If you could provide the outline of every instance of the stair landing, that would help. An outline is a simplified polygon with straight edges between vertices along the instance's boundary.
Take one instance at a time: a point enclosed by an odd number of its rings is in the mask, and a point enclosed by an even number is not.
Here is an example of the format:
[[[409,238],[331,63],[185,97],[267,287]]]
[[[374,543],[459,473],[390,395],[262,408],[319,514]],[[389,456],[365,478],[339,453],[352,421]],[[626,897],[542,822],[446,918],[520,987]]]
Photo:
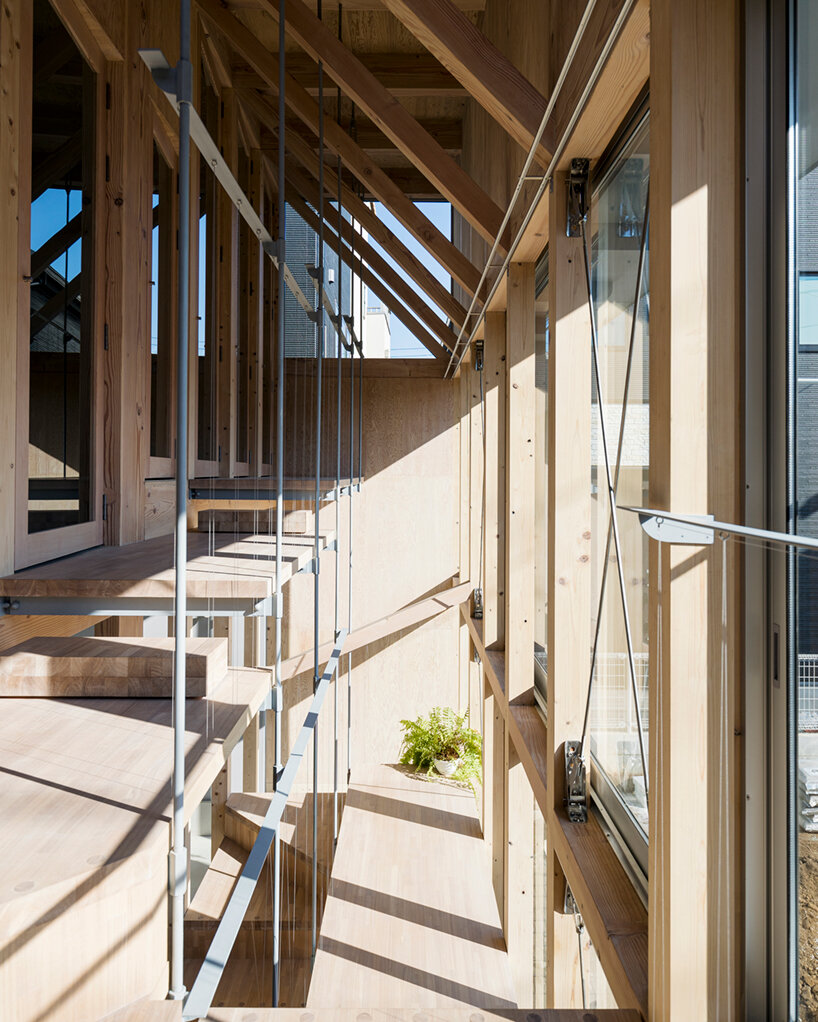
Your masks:
[[[307,1003],[307,1008],[359,1009],[363,1005],[398,1005],[405,1009],[430,1010],[468,1007],[500,1010],[516,1007],[515,993],[491,881],[490,864],[472,791],[448,783],[430,782],[400,766],[376,765],[355,769],[347,796]]]

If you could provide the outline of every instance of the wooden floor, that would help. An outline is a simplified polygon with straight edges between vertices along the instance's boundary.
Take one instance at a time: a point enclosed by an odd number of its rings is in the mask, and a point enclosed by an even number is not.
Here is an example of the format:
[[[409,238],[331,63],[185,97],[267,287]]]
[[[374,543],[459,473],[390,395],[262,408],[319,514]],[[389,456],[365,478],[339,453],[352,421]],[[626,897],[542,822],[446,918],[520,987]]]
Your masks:
[[[481,836],[474,797],[470,790],[446,783],[428,782],[400,767],[380,765],[355,769],[347,796],[308,1000],[307,1008],[357,1009],[369,1004],[427,1010],[470,1007],[496,1009],[517,1007],[492,884],[488,854]]]
[[[117,547],[100,547],[18,572],[0,579],[0,595],[13,598],[33,597],[90,598],[129,597],[158,598],[173,596],[175,583],[174,562],[174,535],[170,535]],[[189,597],[206,599],[235,598],[262,600],[273,594],[275,588],[276,537],[263,534],[240,535],[188,533],[187,593]],[[315,536],[287,536],[282,545],[282,584],[309,561],[314,553]],[[321,547],[325,546],[334,538],[329,532],[320,537]]]

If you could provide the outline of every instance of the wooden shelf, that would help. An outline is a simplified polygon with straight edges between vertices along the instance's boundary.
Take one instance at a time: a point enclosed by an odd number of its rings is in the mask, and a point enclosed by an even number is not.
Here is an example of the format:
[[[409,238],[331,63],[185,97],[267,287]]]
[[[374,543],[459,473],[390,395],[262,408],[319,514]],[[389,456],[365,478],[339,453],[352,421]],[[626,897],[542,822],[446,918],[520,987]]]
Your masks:
[[[648,914],[595,816],[590,813],[588,823],[571,823],[562,807],[552,810],[548,817],[548,839],[552,843],[617,1003],[640,1011],[644,1018],[648,1018]]]
[[[483,629],[481,620],[473,618],[470,613],[470,600],[461,605],[461,613],[469,629],[474,644],[485,668],[485,672],[495,696],[500,704],[505,706],[506,702],[505,693],[505,654],[503,650],[495,649],[486,649],[483,640]]]

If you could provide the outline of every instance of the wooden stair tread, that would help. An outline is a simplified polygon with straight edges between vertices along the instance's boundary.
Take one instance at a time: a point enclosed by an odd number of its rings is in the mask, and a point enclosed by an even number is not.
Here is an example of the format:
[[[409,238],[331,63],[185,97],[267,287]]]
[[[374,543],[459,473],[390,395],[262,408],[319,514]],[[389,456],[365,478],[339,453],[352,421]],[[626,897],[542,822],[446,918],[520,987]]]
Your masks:
[[[185,914],[186,927],[210,931],[221,918],[223,914],[249,853],[226,837],[214,854],[211,864]],[[311,898],[311,887],[302,879],[293,892],[291,878],[285,870],[282,880],[282,891],[281,916],[286,925],[291,919],[305,926],[311,926],[311,918],[308,911]],[[265,928],[272,920],[273,877],[271,869],[265,868],[254,891],[244,918],[244,926]]]
[[[246,1018],[248,1007],[269,1007],[272,1002],[272,954],[270,953],[245,958],[230,956],[213,1001],[213,1009],[224,1008],[228,1005],[241,1007],[237,1018]],[[284,946],[281,957],[279,1003],[282,1008],[293,1007],[303,1008],[309,984],[310,968],[310,954],[293,956],[287,953],[286,932],[282,942]],[[185,983],[189,990],[201,966],[201,959],[192,958],[185,961]],[[208,1015],[209,1020],[212,1016],[212,1010]]]
[[[269,805],[273,797],[273,793],[249,792],[235,792],[229,796],[226,803],[225,822],[225,831],[235,842],[249,851],[259,832]],[[312,858],[311,842],[312,792],[305,789],[295,791],[290,797],[281,822],[281,839],[295,854],[298,859],[311,864]],[[319,791],[318,796],[325,804],[319,806],[318,864],[319,874],[329,879],[334,851],[333,846],[331,793]],[[339,793],[339,820],[344,806],[345,793]]]
[[[30,639],[0,654],[0,696],[166,698],[172,695],[173,665],[175,638],[102,638],[82,636],[38,636]],[[203,697],[211,693],[224,679],[227,673],[227,640],[222,638],[191,638],[186,640],[187,694],[189,698]]]

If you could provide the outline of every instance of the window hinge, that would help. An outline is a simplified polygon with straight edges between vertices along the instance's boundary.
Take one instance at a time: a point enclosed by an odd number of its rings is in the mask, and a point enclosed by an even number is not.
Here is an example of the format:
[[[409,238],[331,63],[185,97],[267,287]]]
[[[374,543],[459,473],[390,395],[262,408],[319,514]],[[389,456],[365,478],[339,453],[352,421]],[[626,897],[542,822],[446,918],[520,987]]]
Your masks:
[[[571,160],[570,171],[567,181],[567,212],[566,237],[582,237],[582,225],[586,219],[588,210],[589,159],[580,158]]]
[[[565,803],[570,822],[586,823],[588,816],[587,803],[586,768],[582,756],[582,744],[577,741],[565,741]]]
[[[475,352],[474,369],[478,372],[482,372],[484,367],[484,341],[478,338],[475,342]]]
[[[472,617],[479,620],[483,618],[483,595],[482,588],[476,587],[473,593],[473,606]]]
[[[104,350],[108,351],[109,347],[109,327],[107,323],[104,323],[103,336]]]
[[[107,495],[103,492],[102,499],[102,520],[107,522]]]

